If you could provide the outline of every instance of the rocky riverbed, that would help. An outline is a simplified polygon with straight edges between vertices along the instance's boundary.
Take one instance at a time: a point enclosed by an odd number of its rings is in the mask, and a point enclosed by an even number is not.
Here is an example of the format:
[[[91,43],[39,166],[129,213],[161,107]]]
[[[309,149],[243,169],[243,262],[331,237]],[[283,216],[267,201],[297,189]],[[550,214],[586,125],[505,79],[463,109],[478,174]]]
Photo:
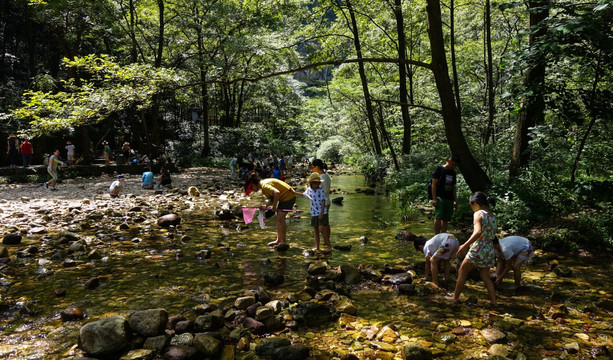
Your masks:
[[[479,280],[468,284],[460,305],[449,303],[444,297],[455,284],[449,283],[440,288],[421,280],[423,263],[385,254],[385,265],[376,259],[382,250],[376,239],[361,239],[362,233],[355,233],[354,250],[344,245],[329,255],[293,247],[285,254],[270,249],[265,258],[250,259],[249,251],[262,248],[266,240],[250,238],[234,211],[244,205],[260,203],[262,199],[246,199],[239,183],[228,180],[226,170],[195,169],[174,175],[174,188],[156,191],[140,189],[138,177],[129,177],[123,197],[110,198],[106,191],[113,177],[63,180],[55,193],[36,184],[0,185],[0,231],[4,244],[0,245],[0,357],[11,359],[57,359],[82,357],[136,359],[166,358],[171,359],[207,358],[216,359],[391,359],[466,358],[559,359],[610,358],[612,346],[613,308],[610,261],[584,253],[573,256],[538,252],[524,274],[525,286],[515,292],[508,281],[498,290],[500,307],[488,308],[485,292]],[[341,254],[355,252],[355,247],[366,248],[365,256],[351,264]],[[159,223],[160,217],[175,214],[174,225]],[[398,242],[387,228],[377,231]],[[230,264],[239,263],[237,276]],[[302,269],[298,272],[279,271],[288,268]],[[298,185],[298,178],[289,181]]]

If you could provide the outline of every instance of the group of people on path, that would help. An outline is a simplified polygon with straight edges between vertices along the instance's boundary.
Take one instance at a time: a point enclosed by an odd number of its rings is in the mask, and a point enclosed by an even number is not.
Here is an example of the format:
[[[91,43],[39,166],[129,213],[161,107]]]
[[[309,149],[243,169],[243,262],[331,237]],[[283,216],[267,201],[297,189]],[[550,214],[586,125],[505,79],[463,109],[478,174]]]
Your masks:
[[[516,289],[521,285],[521,265],[533,257],[533,249],[529,240],[519,236],[510,236],[498,240],[496,236],[497,224],[496,217],[491,208],[495,203],[495,199],[488,197],[485,193],[478,191],[473,193],[469,198],[469,203],[473,213],[473,232],[467,241],[461,245],[455,237],[447,232],[447,225],[458,205],[457,196],[455,168],[460,164],[460,159],[454,155],[447,159],[445,164],[437,167],[432,175],[431,185],[432,203],[435,208],[434,223],[435,236],[427,241],[421,236],[414,241],[415,249],[424,253],[426,259],[425,280],[431,275],[434,283],[438,285],[438,272],[439,266],[443,266],[445,279],[448,280],[450,271],[450,259],[455,256],[463,259],[459,269],[455,289],[451,300],[458,302],[468,276],[473,269],[477,270],[486,287],[491,304],[496,306],[496,295],[495,288],[509,272],[513,269]],[[497,267],[495,284],[490,277],[490,268]]]
[[[274,214],[277,236],[275,241],[269,242],[269,246],[287,245],[287,228],[285,220],[288,213],[292,210],[298,196],[304,196],[310,200],[311,225],[314,230],[315,249],[320,251],[320,239],[322,239],[325,246],[324,253],[332,250],[330,239],[331,232],[328,215],[330,207],[331,178],[325,171],[327,167],[321,159],[316,159],[309,165],[313,172],[307,180],[308,188],[303,192],[297,192],[288,184],[282,180],[275,178],[262,179],[257,172],[253,172],[246,178],[245,189],[246,196],[259,191],[268,199],[267,205]]]
[[[20,142],[16,135],[10,135],[7,139],[7,154],[9,158],[9,163],[11,168],[17,167],[16,163],[20,152],[22,156],[22,163],[24,168],[27,168],[31,166],[32,157],[33,151],[33,147],[31,143],[27,137]]]
[[[234,156],[229,163],[231,179],[247,179],[252,172],[254,172],[262,179],[272,177],[281,180],[285,180],[286,172],[290,170],[294,167],[294,156],[289,153],[282,153],[278,156],[272,153],[264,154],[258,157],[254,156],[252,152],[250,152],[246,155],[243,153],[239,153]]]

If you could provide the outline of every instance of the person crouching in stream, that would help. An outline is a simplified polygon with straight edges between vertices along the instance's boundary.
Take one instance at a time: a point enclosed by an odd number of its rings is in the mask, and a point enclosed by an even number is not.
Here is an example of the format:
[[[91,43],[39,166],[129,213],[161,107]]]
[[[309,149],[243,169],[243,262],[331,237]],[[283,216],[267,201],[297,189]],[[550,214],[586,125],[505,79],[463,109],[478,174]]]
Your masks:
[[[287,212],[283,210],[292,210],[296,200],[296,194],[290,185],[281,180],[274,178],[262,179],[255,173],[251,173],[248,177],[245,186],[246,195],[256,192],[261,190],[262,194],[268,198],[268,205],[275,214],[275,220],[277,236],[276,240],[268,243],[268,246],[287,245],[287,240],[286,236],[287,226],[285,220]]]

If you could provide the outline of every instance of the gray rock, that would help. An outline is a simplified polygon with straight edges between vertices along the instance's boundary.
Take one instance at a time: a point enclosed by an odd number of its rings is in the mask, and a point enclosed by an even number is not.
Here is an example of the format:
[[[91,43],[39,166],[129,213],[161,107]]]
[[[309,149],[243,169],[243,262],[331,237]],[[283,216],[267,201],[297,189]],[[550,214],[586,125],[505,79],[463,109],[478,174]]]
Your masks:
[[[84,283],[84,287],[88,289],[92,290],[98,287],[100,283],[98,277],[95,277],[88,280]]]
[[[412,278],[410,274],[408,273],[400,273],[392,275],[389,279],[389,282],[394,285],[404,284],[408,284],[412,283]]]
[[[154,355],[155,355],[153,351],[149,349],[136,349],[130,351],[126,354],[121,357],[120,360],[146,360],[153,359]]]
[[[183,333],[173,337],[170,341],[170,345],[173,346],[183,346],[190,347],[193,345],[194,337],[191,333]]]
[[[325,261],[322,261],[320,262],[311,263],[308,268],[307,272],[312,275],[323,274],[327,273],[328,265]]]
[[[281,312],[283,310],[284,306],[284,302],[280,300],[273,300],[269,302],[264,305],[267,306],[273,309],[274,313],[277,314]]]
[[[345,264],[340,266],[343,280],[346,284],[355,284],[361,282],[362,278],[360,273],[358,269],[354,266],[350,264]]]
[[[219,354],[222,348],[222,343],[218,340],[211,336],[203,333],[198,333],[194,338],[194,346],[198,352],[202,354],[207,357],[214,357]]]
[[[149,349],[153,350],[157,352],[161,352],[169,344],[169,336],[167,334],[147,338],[143,346],[144,349]]]
[[[272,357],[273,360],[303,360],[308,358],[310,354],[310,350],[309,347],[302,345],[291,345],[276,349],[273,354]]]
[[[340,313],[344,313],[352,315],[356,313],[357,312],[357,308],[349,298],[345,297],[341,297],[340,301],[338,301],[335,307],[338,312]]]
[[[256,303],[256,298],[253,296],[243,296],[245,297],[240,297],[236,299],[233,306],[240,310],[244,310],[248,308],[250,306]]]
[[[9,253],[7,248],[5,246],[1,246],[0,244],[0,258],[7,258],[9,257]]]
[[[402,352],[405,360],[428,360],[432,359],[432,351],[427,348],[418,345],[412,344],[408,344],[403,347]]]
[[[331,314],[332,314],[331,308],[327,305],[319,303],[311,302],[304,302],[299,304],[294,308],[293,315],[295,319],[298,323],[303,324],[308,327],[314,326],[318,326],[325,323],[330,321],[332,318]]]
[[[486,341],[492,344],[497,343],[501,343],[505,342],[506,338],[506,334],[502,331],[498,329],[494,328],[488,328],[486,329],[481,330],[482,337],[484,337]]]
[[[263,340],[255,346],[255,350],[256,354],[260,356],[272,356],[278,348],[286,347],[291,345],[291,339],[284,337],[275,337],[273,338],[268,338]]]
[[[147,309],[149,310],[137,311],[130,316],[129,324],[132,331],[147,337],[157,336],[163,333],[168,321],[168,312],[164,309]]]
[[[282,284],[285,280],[285,279],[284,275],[276,273],[267,273],[264,277],[265,283],[272,286],[278,286]]]
[[[166,351],[163,356],[165,360],[195,360],[199,358],[198,353],[196,349],[191,347],[177,346],[170,346]]]
[[[283,317],[280,315],[275,315],[277,316],[273,316],[269,317],[262,321],[267,330],[267,331],[272,332],[278,331],[283,329],[285,326],[283,322]]]
[[[174,329],[176,334],[180,334],[193,331],[195,327],[195,325],[194,321],[190,320],[182,320],[184,321],[180,321],[175,324]]]
[[[223,326],[224,322],[224,317],[220,310],[216,310],[214,311],[197,317],[194,324],[197,331],[211,331],[216,330]]]
[[[129,326],[127,320],[121,316],[114,316],[87,324],[80,329],[79,338],[79,347],[88,354],[95,356],[109,355],[122,350],[127,346],[128,342]]]
[[[254,318],[246,317],[243,321],[243,327],[249,329],[250,332],[254,334],[258,335],[260,334],[264,334],[267,330],[266,326],[263,323],[256,320]]]
[[[274,315],[274,311],[275,310],[270,307],[266,306],[260,306],[256,309],[255,314],[255,319],[259,321],[262,321]]]
[[[181,221],[181,218],[176,214],[168,214],[158,218],[157,224],[161,227],[166,227],[179,225]]]

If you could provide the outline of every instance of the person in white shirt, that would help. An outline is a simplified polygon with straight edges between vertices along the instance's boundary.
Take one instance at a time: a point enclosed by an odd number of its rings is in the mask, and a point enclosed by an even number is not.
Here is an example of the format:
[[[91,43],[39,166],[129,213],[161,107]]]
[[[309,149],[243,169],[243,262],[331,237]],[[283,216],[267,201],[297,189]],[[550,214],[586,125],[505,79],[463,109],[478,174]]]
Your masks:
[[[69,165],[74,165],[75,161],[75,146],[70,142],[72,141],[67,141],[67,146],[66,144],[65,148],[67,152],[67,160]]]
[[[523,263],[532,259],[534,251],[530,241],[527,238],[519,236],[510,236],[498,240],[497,238],[493,241],[497,259],[496,276],[495,286],[498,286],[506,275],[513,269],[514,274],[515,288],[519,288],[521,285],[521,267]]]
[[[449,281],[451,266],[450,260],[455,256],[459,247],[459,242],[453,234],[447,233],[440,233],[428,240],[421,236],[415,239],[414,242],[415,249],[420,252],[423,252],[426,257],[425,272],[424,280],[427,281],[430,274],[432,274],[432,282],[438,286],[438,275],[439,265],[443,265],[444,269],[444,275],[445,281]]]

